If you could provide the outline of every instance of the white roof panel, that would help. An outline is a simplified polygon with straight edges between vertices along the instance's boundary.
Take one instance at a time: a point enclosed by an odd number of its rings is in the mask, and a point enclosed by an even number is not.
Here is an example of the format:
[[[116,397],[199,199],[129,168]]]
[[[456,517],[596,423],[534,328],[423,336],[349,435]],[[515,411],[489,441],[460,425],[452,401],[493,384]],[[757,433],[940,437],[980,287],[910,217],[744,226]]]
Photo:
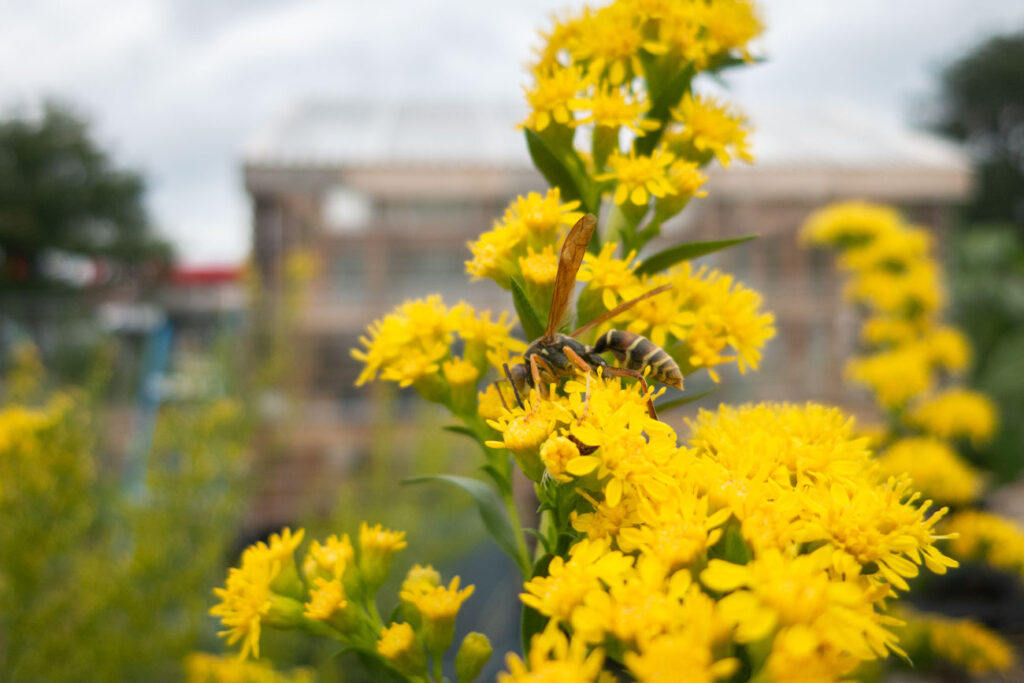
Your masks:
[[[246,148],[246,162],[258,166],[326,166],[343,167],[408,165],[529,167],[530,163],[522,133],[514,126],[525,117],[524,105],[507,103],[351,101],[332,103],[314,103],[298,106],[270,125]],[[917,131],[855,106],[756,103],[744,108],[754,127],[752,143],[757,168],[778,167],[919,169],[963,173],[970,167],[962,149],[930,133]]]

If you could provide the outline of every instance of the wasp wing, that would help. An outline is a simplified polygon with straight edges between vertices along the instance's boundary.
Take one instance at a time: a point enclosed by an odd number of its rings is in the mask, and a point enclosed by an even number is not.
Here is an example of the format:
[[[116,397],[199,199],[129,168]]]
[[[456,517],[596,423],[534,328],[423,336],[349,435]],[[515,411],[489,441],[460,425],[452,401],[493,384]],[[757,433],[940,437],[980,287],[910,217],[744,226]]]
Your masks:
[[[671,289],[673,284],[669,283],[653,289],[631,300],[622,303],[572,332],[570,336],[574,338],[593,327],[613,318],[634,306],[641,301]]]
[[[585,214],[573,227],[568,234],[561,248],[552,302],[543,339],[550,341],[557,330],[566,312],[570,296],[574,289],[577,274],[596,226],[596,217],[591,214]]]

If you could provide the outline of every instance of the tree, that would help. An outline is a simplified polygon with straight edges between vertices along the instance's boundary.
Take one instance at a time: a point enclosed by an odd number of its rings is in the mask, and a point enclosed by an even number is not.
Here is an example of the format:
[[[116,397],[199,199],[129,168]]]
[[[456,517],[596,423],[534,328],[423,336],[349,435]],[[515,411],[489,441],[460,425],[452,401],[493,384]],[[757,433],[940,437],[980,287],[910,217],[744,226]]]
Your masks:
[[[978,222],[1012,222],[1024,231],[1024,67],[1024,31],[991,38],[947,66],[942,73],[939,103],[940,114],[935,126],[938,131],[966,143],[975,167],[975,191],[964,216],[968,224]]]
[[[171,258],[169,246],[155,235],[143,204],[144,182],[139,173],[117,167],[91,136],[88,124],[64,106],[48,102],[36,116],[16,115],[0,121],[0,291],[31,289],[59,284],[73,284],[73,279],[55,274],[54,261],[75,264],[93,264],[103,276],[98,280],[113,283],[136,277]]]

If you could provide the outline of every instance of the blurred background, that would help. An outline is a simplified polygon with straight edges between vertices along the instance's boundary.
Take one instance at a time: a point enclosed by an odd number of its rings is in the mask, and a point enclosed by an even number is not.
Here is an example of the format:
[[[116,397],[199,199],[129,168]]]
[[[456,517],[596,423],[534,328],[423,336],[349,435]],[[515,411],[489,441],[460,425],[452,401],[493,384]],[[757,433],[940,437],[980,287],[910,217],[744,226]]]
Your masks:
[[[477,454],[441,428],[444,416],[391,386],[353,387],[360,366],[349,354],[366,325],[404,299],[434,292],[499,311],[511,302],[491,281],[466,285],[466,241],[487,229],[516,194],[545,188],[514,125],[525,116],[520,87],[537,31],[565,2],[236,2],[0,2],[0,370],[4,371],[0,445],[28,418],[16,408],[36,405],[51,428],[24,452],[61,454],[0,470],[4,478],[64,473],[19,497],[0,494],[0,511],[18,520],[1,531],[0,678],[74,680],[76,669],[98,671],[104,680],[173,680],[192,649],[218,651],[209,594],[242,544],[287,524],[340,532],[367,518],[407,530],[412,544],[405,557],[461,570],[466,581],[505,586],[505,592],[480,591],[467,607],[463,624],[492,635],[497,652],[516,648],[515,623],[504,623],[494,605],[514,601],[515,569],[486,543],[470,502],[397,484],[415,473],[473,472]],[[723,378],[723,388],[704,401],[820,400],[867,412],[869,400],[841,382],[843,364],[856,346],[858,319],[842,301],[832,257],[798,247],[795,233],[810,212],[833,200],[855,198],[890,203],[934,230],[949,272],[952,311],[977,348],[971,383],[998,401],[1004,428],[992,444],[970,455],[1009,483],[1024,460],[1024,186],[1024,6],[1013,0],[828,3],[778,0],[762,3],[767,30],[757,51],[766,61],[727,81],[700,84],[735,100],[753,122],[755,165],[712,169],[708,195],[663,229],[665,243],[759,233],[757,241],[706,259],[762,293],[779,327],[758,374]],[[329,655],[282,639],[267,645],[272,658],[313,665]],[[74,657],[54,658],[70,637],[91,639]],[[711,384],[699,376],[687,388],[700,392]],[[38,640],[27,656],[17,637]]]

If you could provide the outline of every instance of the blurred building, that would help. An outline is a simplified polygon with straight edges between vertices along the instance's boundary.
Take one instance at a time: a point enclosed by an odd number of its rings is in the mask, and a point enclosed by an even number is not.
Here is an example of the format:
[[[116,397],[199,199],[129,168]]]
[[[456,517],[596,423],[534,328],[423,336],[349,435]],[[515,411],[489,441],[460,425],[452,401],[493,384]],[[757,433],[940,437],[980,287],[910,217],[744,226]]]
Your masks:
[[[253,258],[269,294],[284,287],[284,263],[293,249],[312,250],[322,266],[297,317],[300,341],[296,351],[304,359],[303,423],[277,489],[267,491],[266,522],[287,521],[294,510],[291,498],[313,486],[329,486],[330,475],[367,451],[373,388],[353,388],[360,365],[348,355],[365,326],[404,299],[439,291],[449,304],[461,299],[493,310],[511,307],[508,294],[489,281],[469,284],[464,269],[467,241],[489,228],[515,194],[547,187],[533,168],[521,133],[513,125],[523,117],[519,107],[457,103],[354,103],[305,105],[270,126],[248,147],[244,167],[245,184],[253,205]],[[857,407],[858,398],[841,384],[841,368],[855,343],[856,321],[850,308],[839,304],[839,286],[831,255],[799,248],[795,232],[811,211],[836,199],[859,198],[896,204],[913,219],[941,231],[948,222],[950,207],[965,195],[970,181],[966,159],[942,140],[845,109],[780,107],[752,107],[748,112],[758,129],[753,142],[757,163],[710,170],[709,197],[692,202],[680,218],[664,227],[663,244],[759,234],[758,240],[704,259],[765,294],[765,306],[776,313],[779,334],[767,347],[761,371],[740,380],[727,376],[713,400],[779,399],[822,400]],[[306,471],[300,482],[286,472]]]

